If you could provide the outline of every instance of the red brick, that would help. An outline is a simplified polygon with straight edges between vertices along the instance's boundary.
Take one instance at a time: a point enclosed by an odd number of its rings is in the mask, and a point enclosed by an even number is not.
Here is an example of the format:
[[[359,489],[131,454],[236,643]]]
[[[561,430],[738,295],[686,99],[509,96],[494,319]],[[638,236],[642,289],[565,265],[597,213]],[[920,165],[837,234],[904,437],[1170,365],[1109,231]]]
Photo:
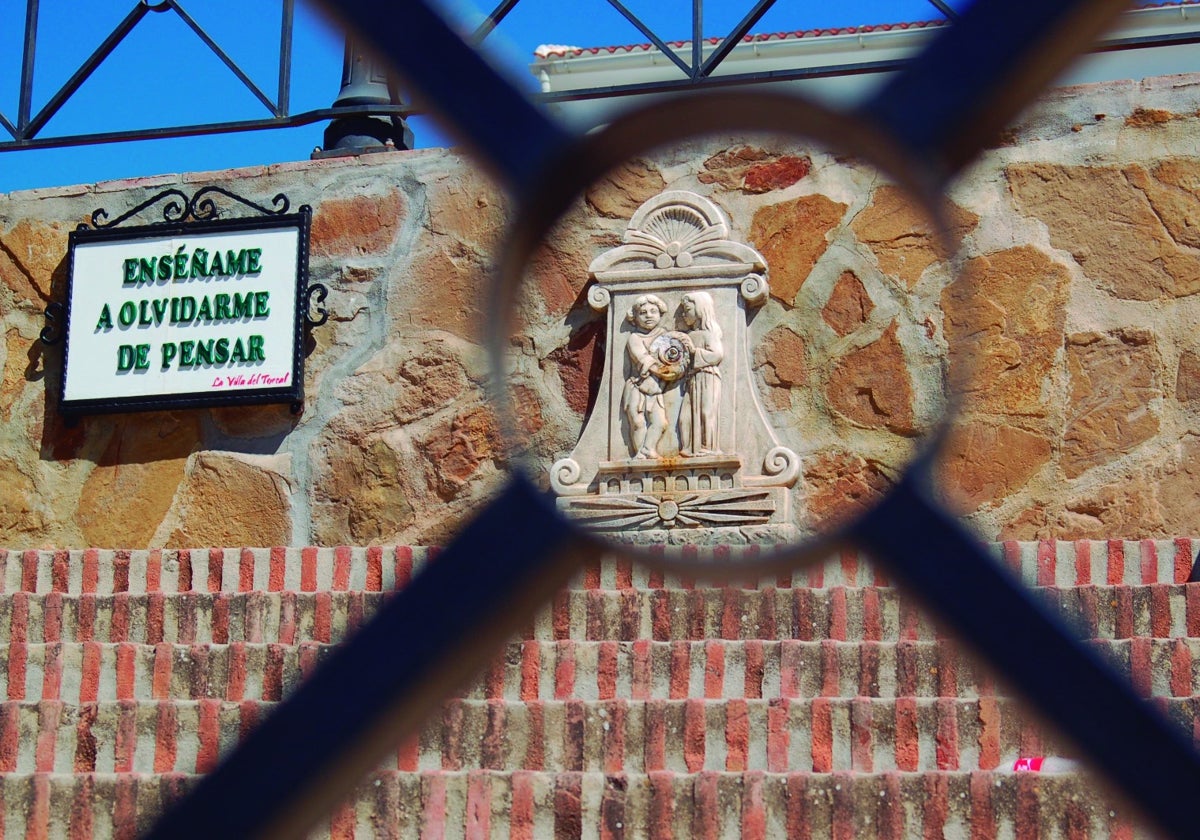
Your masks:
[[[492,794],[492,782],[487,774],[477,770],[472,770],[468,778],[465,836],[469,840],[480,840],[491,836],[490,821]]]
[[[406,772],[413,772],[417,770],[419,761],[420,739],[419,734],[414,734],[405,739],[397,748],[397,755],[396,766],[398,770]]]
[[[564,640],[559,642],[556,648],[557,652],[557,657],[555,665],[555,676],[554,693],[555,699],[562,700],[574,696],[576,673],[576,660],[575,643],[570,640]]]
[[[27,550],[22,553],[21,569],[22,567],[21,590],[27,593],[37,593],[38,552],[35,550]]]
[[[220,715],[220,700],[204,698],[199,701],[199,727],[198,736],[199,744],[197,753],[195,770],[199,773],[207,773],[215,768],[219,759]]]
[[[156,644],[163,641],[165,602],[165,596],[159,592],[151,592],[146,595],[147,608],[146,621],[146,644]],[[228,642],[228,602],[224,599],[214,599],[212,619],[213,631],[213,642],[217,644],[223,644]]]
[[[956,702],[952,699],[939,699],[936,704],[937,713],[936,754],[937,770],[958,770],[959,759],[957,713]]]
[[[853,770],[867,773],[874,772],[873,706],[868,698],[858,697],[851,700],[851,766]]]
[[[912,772],[919,769],[920,753],[916,700],[912,697],[898,697],[895,702],[895,727],[894,732],[895,760],[898,770]]]
[[[746,700],[730,699],[725,704],[726,771],[741,772],[747,770],[750,738],[749,716]]]
[[[446,793],[446,776],[439,774],[427,774],[422,777],[422,820],[421,837],[439,838],[446,836],[447,831],[446,818],[447,810]]]
[[[1150,639],[1143,637],[1130,638],[1130,651],[1131,679],[1134,691],[1143,697],[1150,697],[1152,692],[1152,661],[1151,657],[1152,645]]]
[[[1075,563],[1076,569],[1075,582],[1077,586],[1092,584],[1091,561],[1091,543],[1086,540],[1077,540],[1074,545],[1075,551]]]
[[[533,773],[519,769],[512,774],[512,783],[511,806],[509,816],[509,825],[510,837],[514,840],[534,840],[534,812],[535,802],[533,780]]]
[[[992,804],[993,778],[992,774],[975,772],[970,775],[971,819],[970,832],[971,840],[993,840],[997,835],[997,829]]]
[[[1037,548],[1037,586],[1053,586],[1055,582],[1055,542],[1048,540],[1039,540]]]
[[[995,698],[987,697],[981,697],[978,701],[978,711],[980,727],[979,732],[979,756],[978,760],[980,769],[991,770],[998,767],[1000,759],[1000,732],[1001,726],[1000,711]]]
[[[684,714],[682,740],[684,762],[689,772],[696,773],[704,768],[706,752],[707,720],[705,702],[698,699],[687,699],[684,704]]]
[[[582,774],[575,772],[565,772],[557,775],[555,779],[554,810],[554,840],[565,840],[582,836],[583,825],[582,814]]]
[[[61,593],[68,592],[69,558],[69,553],[65,550],[57,550],[52,554],[51,573],[51,591]]]
[[[95,593],[97,589],[99,568],[98,549],[86,549],[83,555],[83,563],[81,585],[81,591],[88,594]]]
[[[1158,583],[1158,567],[1157,546],[1153,540],[1146,539],[1140,541],[1141,567],[1141,581],[1145,584]]]
[[[94,833],[93,810],[96,796],[93,777],[87,775],[77,776],[71,807],[68,831],[69,838],[92,838]]]
[[[355,824],[356,820],[353,800],[343,799],[335,808],[329,818],[329,835],[332,840],[353,840],[355,833]]]
[[[27,660],[28,654],[27,645],[23,642],[11,642],[8,647],[7,676],[7,683],[8,687],[7,700],[24,700],[26,695]]]
[[[228,653],[225,691],[224,695],[226,700],[233,701],[239,701],[245,698],[245,685],[247,673],[246,659],[247,655],[245,644],[241,642],[234,642],[229,645]]]
[[[221,592],[223,586],[223,582],[224,550],[213,548],[209,552],[207,591],[211,593]]]
[[[100,676],[100,662],[101,650],[99,644],[90,641],[83,644],[80,683],[79,703],[90,703],[97,701]]]
[[[651,644],[648,640],[640,639],[633,642],[632,655],[631,697],[636,700],[644,700],[649,698],[652,688]]]
[[[786,818],[786,836],[792,840],[809,840],[813,836],[812,827],[813,820],[811,799],[808,790],[813,777],[805,773],[796,772],[787,774],[786,785],[787,795]]]
[[[627,704],[626,700],[612,700],[604,705],[607,715],[606,722],[608,726],[603,735],[603,747],[602,751],[604,772],[610,774],[617,774],[623,772],[625,765],[625,743]]]
[[[365,591],[378,592],[382,590],[382,548],[378,546],[370,546],[367,551]]]
[[[767,813],[763,792],[764,778],[761,771],[752,771],[745,774],[743,781],[743,791],[741,807],[741,815],[740,834],[743,840],[767,840]]]
[[[178,568],[177,587],[178,592],[186,592],[193,591],[193,578],[190,551],[185,549],[178,552],[177,557]],[[94,577],[92,585],[94,591],[96,583]],[[85,580],[86,578],[86,565],[85,563]]]
[[[838,655],[838,646],[836,642],[829,640],[821,640],[820,645],[821,669],[822,679],[820,691],[820,695],[824,697],[840,697],[840,667]]]
[[[845,587],[836,587],[830,591],[831,610],[829,634],[831,639],[839,641],[848,641],[846,591]]]
[[[540,645],[534,641],[524,641],[522,645],[520,697],[522,701],[536,700],[539,696],[540,670]]]
[[[704,644],[705,660],[704,685],[704,698],[721,699],[724,695],[725,661],[725,647],[723,643],[718,641],[709,641]]]
[[[351,565],[351,549],[347,546],[337,546],[334,551],[334,563],[332,585],[333,591],[348,591]]]
[[[832,713],[830,701],[825,698],[817,698],[812,701],[812,772],[823,773],[833,772],[833,746]]]
[[[775,773],[788,771],[791,730],[789,723],[789,700],[782,698],[776,698],[771,700],[768,706],[767,759],[768,770]]]
[[[944,830],[949,813],[949,799],[948,780],[946,776],[931,774],[923,775],[924,796],[922,804],[923,820],[922,827],[924,840],[939,840],[944,837]]]
[[[1124,581],[1124,543],[1120,540],[1107,540],[1107,574],[1106,581],[1108,585],[1118,585]]]
[[[673,782],[675,775],[660,769],[649,773],[650,781],[650,798],[648,810],[648,836],[670,840],[674,837],[674,814],[675,794]]]
[[[119,643],[116,648],[116,695],[118,700],[130,700],[134,699],[135,666],[136,646],[129,643]]]
[[[720,824],[721,806],[719,792],[719,777],[714,772],[706,771],[697,774],[693,784],[693,808],[692,837],[704,840],[717,840],[720,836]]]
[[[301,592],[314,592],[317,587],[317,550],[313,547],[306,547],[301,550],[301,567],[300,588]]]
[[[399,590],[410,583],[413,575],[413,559],[411,546],[397,546],[394,551],[394,567],[395,589]]]
[[[332,642],[332,597],[329,591],[316,592],[313,599],[315,611],[312,632],[313,638],[318,642],[328,643]]]
[[[1171,661],[1171,674],[1170,678],[1171,694],[1176,697],[1189,697],[1192,693],[1192,658],[1189,646],[1183,639],[1176,639],[1173,645]]]
[[[63,597],[61,593],[51,593],[44,596],[43,601],[42,626],[42,642],[50,643],[60,641],[62,634],[63,604]]]
[[[269,554],[267,590],[274,592],[279,592],[284,590],[286,583],[286,549],[282,547],[273,547]]]
[[[544,707],[540,701],[527,703],[528,723],[528,739],[522,767],[529,770],[543,770],[545,765],[545,736]]]
[[[489,700],[487,704],[487,720],[480,746],[480,763],[484,769],[500,770],[505,768],[507,747],[506,706],[503,700]]]
[[[171,697],[171,687],[174,652],[172,644],[161,643],[155,646],[151,693],[152,698],[158,700],[165,700]]]
[[[59,723],[61,716],[63,705],[60,701],[43,701],[38,704],[38,721],[37,740],[35,750],[35,772],[42,773],[55,772],[55,753]]]
[[[1174,542],[1175,554],[1173,582],[1179,584],[1187,582],[1193,565],[1195,554],[1191,539],[1185,538],[1176,538]]]

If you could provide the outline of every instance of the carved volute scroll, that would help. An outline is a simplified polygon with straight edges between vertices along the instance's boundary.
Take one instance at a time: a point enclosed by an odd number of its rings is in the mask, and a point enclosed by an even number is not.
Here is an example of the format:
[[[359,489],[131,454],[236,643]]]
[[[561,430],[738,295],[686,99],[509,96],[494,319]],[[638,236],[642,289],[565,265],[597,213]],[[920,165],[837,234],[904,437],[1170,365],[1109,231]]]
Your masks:
[[[789,491],[799,475],[799,456],[779,443],[767,421],[750,375],[747,308],[761,305],[767,297],[766,263],[752,247],[729,239],[729,225],[722,211],[709,199],[687,191],[667,191],[646,202],[633,214],[621,245],[598,256],[588,269],[594,283],[587,298],[594,308],[608,313],[605,365],[596,405],[572,453],[552,465],[551,479],[561,510],[614,538],[641,543],[705,543],[775,541],[794,538]]]

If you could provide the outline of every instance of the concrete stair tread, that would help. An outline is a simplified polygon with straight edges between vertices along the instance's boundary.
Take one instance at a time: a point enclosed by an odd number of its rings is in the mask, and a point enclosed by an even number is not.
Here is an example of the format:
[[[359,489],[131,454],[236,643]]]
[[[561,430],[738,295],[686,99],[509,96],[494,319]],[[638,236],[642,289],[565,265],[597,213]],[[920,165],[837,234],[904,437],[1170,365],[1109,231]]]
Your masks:
[[[619,772],[737,770],[837,772],[890,770],[993,769],[1022,756],[1059,752],[1054,741],[1017,702],[1003,697],[974,700],[911,698],[777,698],[769,700],[692,700],[624,701],[448,701],[416,737],[398,746],[389,765],[402,769],[543,769]],[[76,706],[58,701],[10,701],[0,704],[0,772],[205,772],[276,706],[274,702],[211,700],[104,701]],[[1157,699],[1160,709],[1190,729],[1200,697]]]
[[[832,773],[621,773],[438,771],[377,771],[365,779],[311,837],[362,837],[483,836],[530,838],[565,836],[683,837],[694,836],[800,837],[817,836],[815,826],[851,825],[854,838],[1035,836],[1052,840],[1059,838],[1144,836],[1128,811],[1108,800],[1088,773],[934,772]],[[17,836],[99,836],[132,837],[148,828],[162,808],[196,782],[195,775],[79,774],[10,774],[0,777],[6,834]]]
[[[894,588],[866,586],[819,589],[756,589],[564,590],[539,612],[521,635],[527,639],[595,641],[746,639],[780,639],[856,641],[936,640],[943,637],[915,601]],[[302,641],[337,642],[368,618],[388,596],[378,592],[252,592],[116,594],[107,595],[17,592],[0,600],[0,643],[72,641],[203,644],[235,641],[296,643]],[[1039,591],[1078,625],[1083,636],[1106,638],[1154,637],[1159,638],[1200,637],[1200,584],[1152,584],[1110,586],[1044,587]]]
[[[964,697],[993,696],[998,693],[990,669],[948,641],[718,640],[700,642],[532,640],[512,641],[462,696],[478,699],[541,700],[572,698],[586,699],[749,698],[780,696]],[[308,641],[292,644],[235,641],[221,645],[116,642],[0,643],[0,699],[35,697],[72,701],[164,698],[277,699],[289,692],[333,650],[335,645]],[[1145,696],[1186,696],[1200,691],[1200,638],[1093,639],[1089,646],[1108,658]]]

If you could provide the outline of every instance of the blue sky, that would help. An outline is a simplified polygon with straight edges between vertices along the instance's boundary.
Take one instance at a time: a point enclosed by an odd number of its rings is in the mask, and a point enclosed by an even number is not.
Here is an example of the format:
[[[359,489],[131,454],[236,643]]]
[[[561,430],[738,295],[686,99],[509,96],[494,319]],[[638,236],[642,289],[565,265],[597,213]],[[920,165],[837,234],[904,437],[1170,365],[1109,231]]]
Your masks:
[[[267,118],[267,111],[172,12],[148,15],[40,133],[42,137],[188,123]],[[323,122],[302,128],[68,148],[0,152],[0,192],[186,171],[218,169],[304,159],[321,143]],[[647,40],[605,0],[522,0],[484,44],[489,55],[532,90],[533,80],[526,69],[538,44],[550,43],[592,46],[639,43]],[[138,0],[41,0],[32,106],[35,115],[114,27],[137,5]],[[183,6],[270,97],[276,96],[280,6],[276,0],[181,0]],[[291,99],[293,113],[328,107],[339,92],[343,40],[312,0],[297,0]],[[779,0],[753,31],[768,32],[941,18],[929,0]],[[0,0],[0,112],[13,122],[17,119],[26,0]],[[689,39],[691,0],[624,0],[665,40]],[[753,4],[752,0],[707,0],[704,4],[706,38],[726,34]],[[447,14],[467,29],[494,5],[492,1],[442,0]],[[442,136],[421,118],[413,123],[418,146],[442,145]]]

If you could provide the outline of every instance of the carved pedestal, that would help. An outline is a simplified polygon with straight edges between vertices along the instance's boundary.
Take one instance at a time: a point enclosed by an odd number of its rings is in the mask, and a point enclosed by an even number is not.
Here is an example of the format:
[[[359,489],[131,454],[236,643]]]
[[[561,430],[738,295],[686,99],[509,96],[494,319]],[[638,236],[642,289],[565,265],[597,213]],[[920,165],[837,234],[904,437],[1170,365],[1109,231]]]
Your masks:
[[[768,295],[763,258],[749,246],[729,240],[729,225],[721,210],[707,198],[688,192],[671,191],[651,199],[633,215],[621,246],[604,253],[591,264],[590,304],[608,315],[606,362],[597,402],[571,455],[553,464],[550,478],[562,511],[613,539],[638,543],[712,544],[785,541],[796,538],[789,490],[799,475],[799,456],[779,444],[768,423],[750,377],[747,307],[760,305]]]

